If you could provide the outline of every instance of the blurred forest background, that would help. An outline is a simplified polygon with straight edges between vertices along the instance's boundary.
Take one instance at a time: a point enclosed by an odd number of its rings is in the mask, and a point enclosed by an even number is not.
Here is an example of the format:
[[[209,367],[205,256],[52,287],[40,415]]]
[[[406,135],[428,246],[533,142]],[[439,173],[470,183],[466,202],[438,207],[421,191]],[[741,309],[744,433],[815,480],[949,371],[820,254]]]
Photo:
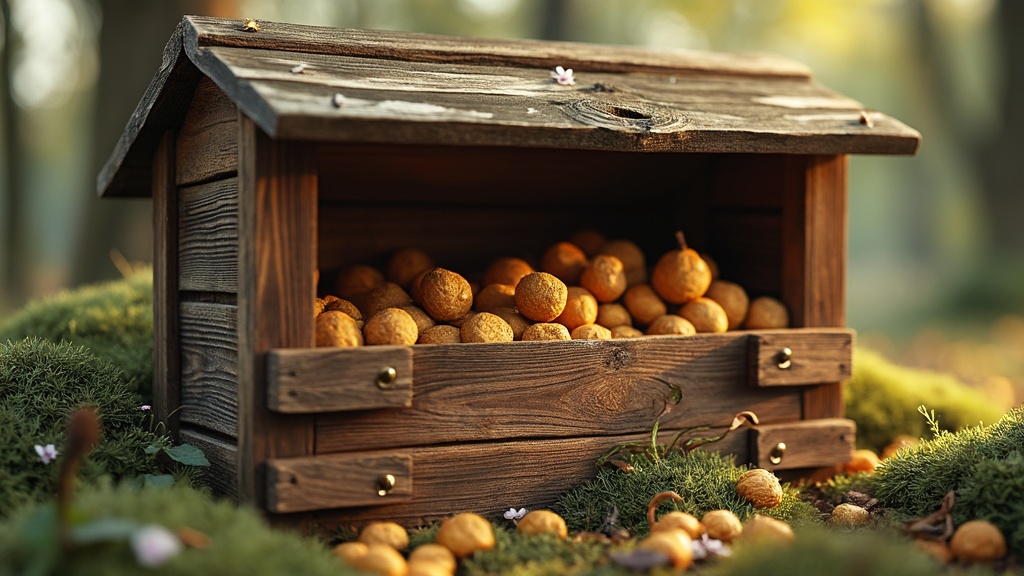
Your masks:
[[[119,277],[126,262],[151,262],[151,214],[148,200],[99,200],[95,187],[96,177],[160,63],[161,50],[183,14],[201,14],[321,25],[492,37],[535,38],[658,47],[777,53],[809,65],[820,83],[898,119],[923,133],[922,145],[916,157],[853,156],[850,167],[847,318],[861,342],[904,363],[951,372],[1010,401],[1024,397],[1024,182],[1024,1],[1008,0],[2,0],[0,90],[0,319],[29,300],[69,287]]]

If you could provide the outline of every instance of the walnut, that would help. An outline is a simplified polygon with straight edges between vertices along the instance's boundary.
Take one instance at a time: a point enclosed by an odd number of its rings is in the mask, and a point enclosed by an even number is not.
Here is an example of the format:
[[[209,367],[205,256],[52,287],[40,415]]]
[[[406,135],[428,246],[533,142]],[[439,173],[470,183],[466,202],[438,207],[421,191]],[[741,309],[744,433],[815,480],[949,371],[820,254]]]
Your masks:
[[[709,537],[718,540],[725,542],[729,542],[738,537],[743,531],[743,526],[739,519],[733,512],[723,509],[706,512],[702,518],[701,522],[704,526]]]
[[[772,472],[765,469],[755,468],[744,473],[737,482],[737,491],[740,496],[750,501],[757,507],[772,508],[776,507],[782,502],[783,492],[781,485],[778,479]]]
[[[861,526],[867,524],[870,520],[870,515],[867,510],[859,506],[849,503],[844,503],[836,506],[828,520],[829,523],[842,526]]]
[[[953,554],[960,562],[967,563],[993,560],[1004,556],[1007,550],[1005,538],[997,526],[986,520],[979,519],[966,522],[957,528],[950,541],[950,548]]]

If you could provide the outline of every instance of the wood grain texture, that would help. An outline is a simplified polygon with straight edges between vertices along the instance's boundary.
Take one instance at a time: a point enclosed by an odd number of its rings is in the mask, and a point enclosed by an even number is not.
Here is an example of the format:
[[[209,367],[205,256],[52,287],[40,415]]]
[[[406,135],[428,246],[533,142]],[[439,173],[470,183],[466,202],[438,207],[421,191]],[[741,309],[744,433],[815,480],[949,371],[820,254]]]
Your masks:
[[[238,455],[236,443],[225,440],[200,428],[195,428],[186,425],[182,427],[180,435],[181,442],[191,444],[202,450],[210,465],[204,472],[200,481],[205,485],[210,487],[214,495],[237,500],[237,477]]]
[[[399,453],[383,455],[325,455],[301,458],[273,459],[267,461],[267,509],[275,513],[287,513],[362,506],[388,506],[395,503],[411,500],[415,494],[413,461],[411,456]],[[381,493],[381,478],[389,474],[394,480],[393,487]]]
[[[180,219],[178,230],[178,263],[179,289],[187,291],[233,293],[238,292],[238,177],[231,177],[204,184],[181,188],[179,205]]]
[[[177,144],[178,163],[177,168],[177,183],[183,186],[221,178],[236,173],[238,164],[238,110],[232,101],[208,78],[204,77],[198,84],[179,133]]]
[[[237,307],[228,305],[198,302],[182,302],[180,306],[180,348],[181,368],[180,389],[182,410],[180,417],[182,421],[209,429],[232,438],[238,436],[238,399],[239,391],[238,368],[238,330]]]
[[[785,333],[769,333],[753,332],[750,337],[750,361],[752,384],[756,386],[798,386],[802,385],[831,383],[848,380],[852,376],[853,331],[846,329],[817,329],[813,330],[792,330]],[[786,357],[787,363],[779,357],[784,349],[792,352]]]
[[[750,429],[751,447],[750,459],[756,466],[772,470],[829,466],[849,461],[855,446],[856,424],[851,420],[840,418],[819,418],[797,422],[758,426]],[[785,449],[778,464],[772,463],[771,458],[773,452],[780,443],[785,443]]]
[[[177,311],[178,307],[178,238],[176,230],[178,225],[178,190],[174,183],[175,163],[174,145],[175,136],[173,131],[166,131],[153,157],[153,171],[152,175],[154,252],[153,283],[154,316],[153,321],[153,393],[154,415],[159,422],[165,422],[173,437],[177,432],[179,415],[175,412],[180,405],[179,322]]]
[[[269,351],[267,382],[268,391],[267,404],[269,409],[277,412],[302,414],[361,410],[377,408],[411,407],[413,395],[413,354],[410,348],[397,346],[375,346],[349,349],[282,349]],[[390,368],[396,372],[393,380],[382,379],[382,371]]]
[[[560,438],[649,432],[657,420],[666,428],[704,424],[729,425],[737,411],[752,410],[766,423],[800,418],[800,394],[785,388],[759,388],[749,385],[747,334],[733,333],[684,337],[664,336],[606,341],[523,342],[412,347],[414,363],[412,408],[370,410],[317,416],[317,453],[323,453],[524,438]]]
[[[239,343],[239,464],[238,469],[239,499],[262,509],[265,505],[265,461],[270,458],[305,456],[313,452],[314,432],[311,418],[279,415],[266,409],[266,354],[273,348],[313,347],[314,343],[314,314],[317,223],[317,178],[314,151],[304,144],[272,141],[250,120],[242,115],[240,119],[239,154],[239,290],[238,301]]]

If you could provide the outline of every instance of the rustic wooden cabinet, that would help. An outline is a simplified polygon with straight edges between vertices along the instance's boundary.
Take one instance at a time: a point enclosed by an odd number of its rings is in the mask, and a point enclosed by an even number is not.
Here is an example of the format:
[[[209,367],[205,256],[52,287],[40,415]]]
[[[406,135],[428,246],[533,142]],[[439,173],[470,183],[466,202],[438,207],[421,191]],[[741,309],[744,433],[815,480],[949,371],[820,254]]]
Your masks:
[[[241,21],[188,16],[170,39],[159,70],[98,179],[102,196],[152,196],[155,240],[155,403],[160,416],[215,464],[209,476],[216,491],[262,507],[275,521],[315,520],[321,527],[387,517],[413,526],[463,509],[491,513],[513,506],[541,506],[595,473],[595,458],[618,442],[647,437],[657,421],[665,434],[698,424],[727,425],[738,410],[754,411],[762,423],[715,446],[743,461],[797,475],[849,459],[856,427],[842,416],[842,381],[850,376],[854,333],[845,327],[844,302],[848,154],[915,154],[921,136],[910,127],[815,83],[805,66],[776,57],[535,41],[491,40],[263,23],[254,31]],[[723,277],[786,302],[792,329],[611,340],[315,349],[314,345],[315,270],[323,280],[347,263],[379,263],[397,248],[417,246],[454,271],[482,270],[496,256],[533,254],[587,227],[636,241],[652,260],[672,247],[676,229],[716,261]],[[574,69],[575,84],[560,84],[550,76],[556,65]],[[791,362],[780,369],[778,351],[789,348]]]

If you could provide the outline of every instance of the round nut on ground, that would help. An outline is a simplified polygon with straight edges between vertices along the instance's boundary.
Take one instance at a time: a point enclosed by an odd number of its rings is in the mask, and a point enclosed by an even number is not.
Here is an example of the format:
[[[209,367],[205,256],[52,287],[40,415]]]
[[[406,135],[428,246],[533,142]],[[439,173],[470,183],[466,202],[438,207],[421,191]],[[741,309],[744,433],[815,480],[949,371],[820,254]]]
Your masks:
[[[360,308],[363,313],[363,318],[368,319],[384,309],[392,307],[399,308],[406,305],[413,304],[413,299],[403,288],[392,282],[385,281],[384,283],[361,296],[363,300]]]
[[[755,468],[743,473],[737,482],[736,490],[739,495],[752,503],[755,507],[768,508],[774,508],[781,504],[783,497],[783,490],[779,480],[771,471],[761,468]]]
[[[612,239],[607,242],[598,250],[598,254],[605,254],[615,256],[622,262],[627,280],[628,285],[632,285],[647,282],[646,258],[641,248],[633,241],[626,239]]]
[[[410,288],[413,281],[418,275],[434,267],[433,259],[423,250],[416,248],[404,248],[393,253],[389,259],[386,270],[386,279],[406,289]]]
[[[743,531],[743,526],[738,517],[731,510],[722,509],[706,512],[700,521],[705,527],[709,537],[715,539],[728,543],[738,537]]]
[[[633,320],[627,308],[621,303],[616,302],[614,303],[599,303],[598,308],[598,315],[595,323],[610,328],[618,326],[633,326]]]
[[[684,570],[692,564],[692,538],[684,531],[680,529],[670,529],[651,533],[637,544],[637,548],[656,551],[668,556],[675,570]]]
[[[412,317],[416,324],[419,334],[436,325],[437,323],[428,313],[418,306],[414,304],[408,304],[400,307]]]
[[[962,563],[984,562],[994,560],[1002,557],[1007,553],[1006,540],[1000,529],[991,522],[982,518],[965,522],[956,529],[949,543],[953,555]]]
[[[498,315],[486,312],[481,312],[476,314],[461,325],[461,339],[463,343],[506,342],[513,342],[514,334],[512,327]]]
[[[368,544],[366,554],[356,557],[351,565],[359,571],[372,573],[381,576],[408,576],[408,565],[402,554],[392,547],[385,544]]]
[[[382,272],[371,266],[363,264],[355,264],[342,269],[336,277],[333,291],[341,298],[355,302],[357,296],[380,286],[386,281]]]
[[[523,276],[535,271],[529,263],[522,259],[517,257],[503,257],[497,259],[491,263],[485,271],[482,280],[482,285],[497,284],[508,284],[515,287]]]
[[[852,474],[860,472],[874,473],[877,467],[880,463],[879,457],[871,449],[855,449],[852,454],[851,460],[845,463],[841,467],[841,471],[848,474]]]
[[[362,332],[357,322],[345,313],[338,311],[327,311],[315,317],[315,341],[317,347],[355,347],[363,345],[364,341]]]
[[[572,340],[569,330],[562,324],[551,322],[553,323],[537,323],[530,326],[523,332],[522,341],[535,341],[568,340]]]
[[[408,572],[407,576],[453,576],[456,569],[449,569],[448,566],[442,563],[428,560],[421,560],[415,561],[410,558],[408,562]]]
[[[423,307],[429,315],[439,322],[451,322],[464,317],[471,309],[473,302],[472,289],[469,282],[461,275],[448,269],[438,267],[430,270],[419,281],[419,291]]]
[[[439,544],[433,543],[426,543],[418,546],[411,551],[408,559],[410,564],[418,562],[428,562],[440,564],[446,568],[449,574],[454,574],[457,568],[457,560],[452,552],[447,548]]]
[[[353,565],[356,560],[366,555],[368,551],[368,545],[362,542],[354,541],[340,543],[332,548],[332,553],[343,560],[350,565]]]
[[[363,330],[364,341],[366,345],[411,345],[416,343],[419,335],[415,320],[406,311],[399,308],[385,308],[369,319],[365,324]]]
[[[439,324],[419,334],[417,344],[454,344],[461,343],[461,328],[450,325]]]
[[[368,545],[376,543],[388,545],[397,550],[403,550],[409,546],[409,537],[405,528],[395,522],[389,521],[379,521],[367,524],[359,533],[358,540]]]
[[[953,561],[955,557],[952,551],[947,543],[943,541],[939,541],[920,539],[914,539],[914,545],[918,548],[943,563],[948,563]]]
[[[686,303],[679,308],[678,314],[691,322],[698,333],[721,333],[728,330],[728,317],[722,306],[712,299],[704,297],[698,297]]]
[[[525,317],[514,307],[497,307],[490,312],[500,317],[511,326],[515,340],[521,340],[524,332],[528,327],[532,325],[531,321]]]
[[[517,524],[517,532],[521,535],[535,535],[551,533],[562,539],[566,538],[568,533],[565,520],[559,515],[553,511],[540,509],[528,512]]]
[[[622,338],[636,338],[644,336],[644,332],[632,326],[626,325],[611,327],[611,335],[613,339]]]
[[[870,521],[870,513],[865,509],[851,503],[842,503],[834,508],[828,520],[829,523],[834,525],[851,527],[867,525]]]
[[[458,558],[464,558],[479,550],[489,550],[495,546],[495,539],[493,527],[486,519],[479,515],[471,512],[463,512],[447,518],[441,522],[435,538],[436,543],[446,547]]]
[[[556,277],[546,272],[531,272],[521,278],[516,286],[515,295],[516,304],[521,314],[534,322],[551,322],[561,314],[565,307],[568,295],[568,287]]]
[[[595,323],[597,318],[598,302],[588,290],[579,286],[568,286],[566,304],[562,313],[553,321],[563,325],[570,330],[582,325]]]
[[[744,322],[744,327],[748,329],[776,329],[789,327],[789,317],[787,307],[779,300],[770,296],[761,296],[751,300],[747,316]]]
[[[542,257],[540,267],[541,271],[548,272],[559,278],[568,285],[577,284],[581,273],[588,264],[588,258],[581,248],[569,242],[558,242],[547,249]]]
[[[755,514],[745,522],[742,534],[739,539],[745,542],[753,542],[768,541],[778,543],[788,543],[794,541],[794,533],[792,527],[787,523],[781,520],[759,514]]]
[[[623,295],[622,300],[630,315],[639,325],[648,326],[657,318],[666,314],[668,310],[666,304],[652,287],[645,283],[631,285]]]
[[[678,315],[670,314],[666,314],[655,319],[648,327],[646,331],[646,335],[682,335],[687,336],[696,334],[696,331],[692,323]]]
[[[901,449],[915,446],[919,444],[919,439],[910,435],[903,434],[895,437],[888,445],[883,448],[882,452],[879,456],[879,460],[884,460],[898,453]]]
[[[515,307],[515,287],[509,284],[490,284],[483,287],[480,291],[475,294],[473,308],[478,311],[483,312],[493,312],[495,308]]]
[[[703,524],[694,516],[685,512],[674,510],[662,515],[650,528],[651,533],[663,530],[680,529],[687,533],[690,537],[695,539],[700,537],[706,530]]]
[[[581,274],[579,280],[579,285],[586,289],[600,302],[614,302],[620,298],[627,288],[627,282],[624,265],[618,257],[605,254],[599,254],[592,258]]]
[[[596,324],[584,324],[573,329],[570,334],[573,340],[608,340],[612,338],[610,329]]]
[[[734,330],[740,328],[746,318],[750,304],[748,295],[743,287],[737,283],[728,280],[714,279],[711,283],[705,295],[719,304],[724,310],[728,319],[728,330]]]

